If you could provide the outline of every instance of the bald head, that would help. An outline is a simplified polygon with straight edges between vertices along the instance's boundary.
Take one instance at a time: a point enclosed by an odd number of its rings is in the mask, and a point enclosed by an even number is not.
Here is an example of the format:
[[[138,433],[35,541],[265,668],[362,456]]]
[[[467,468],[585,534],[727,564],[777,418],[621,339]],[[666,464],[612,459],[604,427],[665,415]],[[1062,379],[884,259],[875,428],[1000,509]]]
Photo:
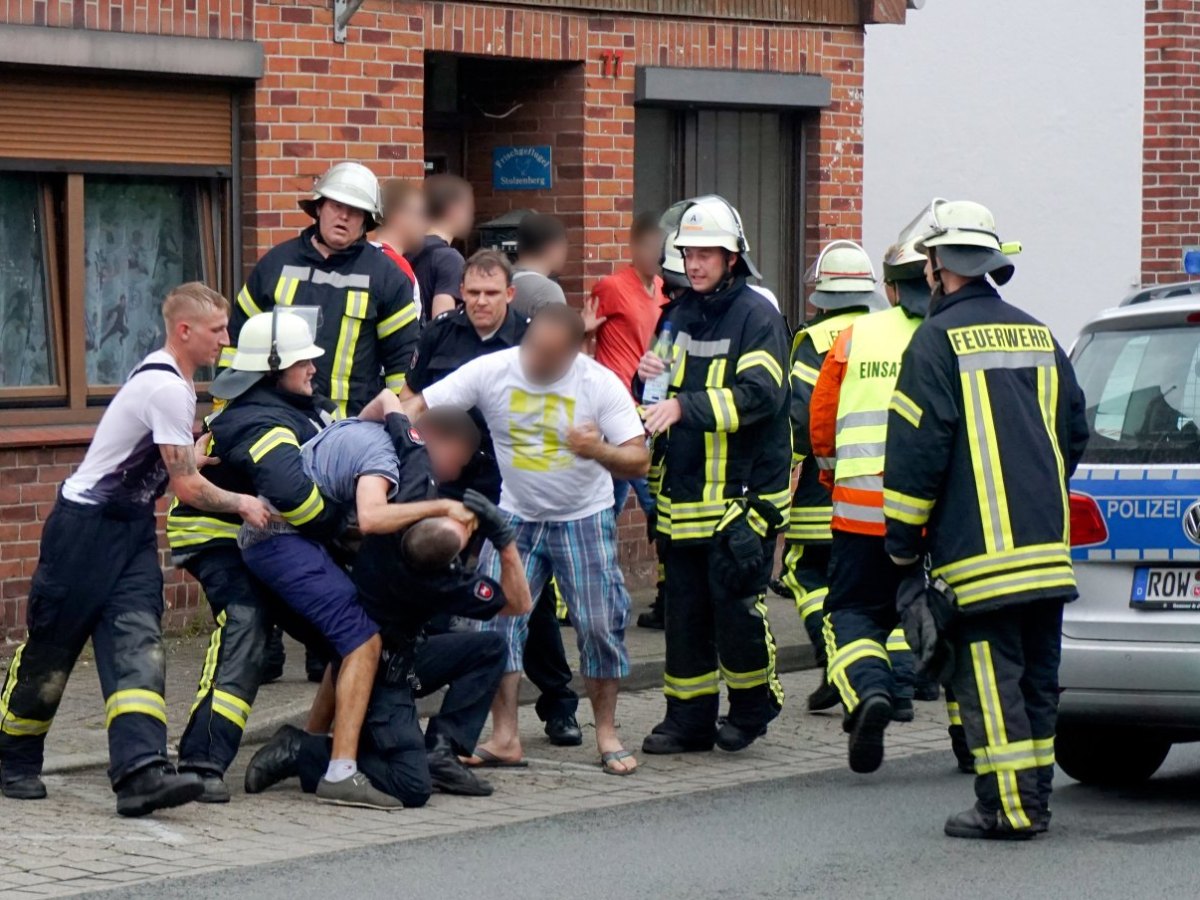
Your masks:
[[[431,574],[447,569],[462,551],[468,536],[462,524],[448,517],[433,517],[416,523],[407,529],[401,541],[401,549],[406,563],[416,574]]]

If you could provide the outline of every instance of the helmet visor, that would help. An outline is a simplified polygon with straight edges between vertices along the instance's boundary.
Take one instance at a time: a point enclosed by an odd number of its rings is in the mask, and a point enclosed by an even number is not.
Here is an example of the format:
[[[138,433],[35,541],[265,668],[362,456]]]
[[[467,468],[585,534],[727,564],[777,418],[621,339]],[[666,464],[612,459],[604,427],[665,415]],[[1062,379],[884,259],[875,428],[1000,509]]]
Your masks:
[[[894,246],[902,248],[932,234],[933,232],[941,230],[938,224],[936,209],[947,201],[941,198],[934,198],[900,233]]]

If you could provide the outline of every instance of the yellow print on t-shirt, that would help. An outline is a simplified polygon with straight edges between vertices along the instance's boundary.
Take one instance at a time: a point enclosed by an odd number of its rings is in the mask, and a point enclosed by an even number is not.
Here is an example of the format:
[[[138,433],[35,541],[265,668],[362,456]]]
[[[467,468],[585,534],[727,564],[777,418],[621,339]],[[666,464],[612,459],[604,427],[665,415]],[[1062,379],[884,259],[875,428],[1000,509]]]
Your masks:
[[[513,446],[513,468],[527,471],[546,472],[565,469],[573,463],[574,457],[563,441],[563,436],[574,423],[575,398],[552,394],[532,394],[519,389],[513,389],[510,396],[509,413],[509,428]]]

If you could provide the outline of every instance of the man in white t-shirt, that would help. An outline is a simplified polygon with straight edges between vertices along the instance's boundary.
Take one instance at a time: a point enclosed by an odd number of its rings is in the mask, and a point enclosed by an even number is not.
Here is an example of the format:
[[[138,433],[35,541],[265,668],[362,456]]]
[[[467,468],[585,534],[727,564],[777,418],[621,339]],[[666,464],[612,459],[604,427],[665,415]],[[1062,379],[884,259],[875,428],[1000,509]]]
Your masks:
[[[88,639],[92,641],[105,706],[112,781],[119,815],[136,816],[196,800],[204,790],[201,778],[193,773],[176,773],[167,758],[164,654],[162,644],[163,576],[159,565],[154,506],[168,484],[181,501],[208,512],[237,514],[250,524],[265,528],[270,512],[256,497],[221,490],[198,473],[194,452],[193,426],[196,400],[193,379],[197,367],[212,366],[228,341],[228,301],[201,283],[189,283],[172,290],[162,305],[168,341],[163,349],[150,354],[131,374],[105,412],[81,466],[63,483],[58,501],[46,521],[28,602],[26,642],[15,651],[0,698],[0,790],[9,799],[36,800],[47,796],[41,775],[45,740],[73,665]]]
[[[533,597],[538,597],[550,576],[555,576],[572,616],[581,656],[581,669],[594,712],[601,763],[606,772],[623,776],[636,770],[636,758],[621,746],[614,723],[618,681],[629,673],[629,662],[623,639],[630,604],[616,556],[616,531],[612,506],[613,478],[642,478],[649,466],[644,430],[628,390],[611,371],[579,352],[585,331],[579,312],[561,303],[539,309],[518,347],[496,352],[471,361],[410,401],[412,415],[428,405],[480,410],[491,433],[502,477],[501,508],[511,516]],[[487,622],[483,627],[506,632],[509,664],[492,706],[493,734],[468,764],[492,767],[524,765],[518,729],[517,704],[528,615]],[[494,576],[498,571],[498,559],[485,547],[480,570]]]

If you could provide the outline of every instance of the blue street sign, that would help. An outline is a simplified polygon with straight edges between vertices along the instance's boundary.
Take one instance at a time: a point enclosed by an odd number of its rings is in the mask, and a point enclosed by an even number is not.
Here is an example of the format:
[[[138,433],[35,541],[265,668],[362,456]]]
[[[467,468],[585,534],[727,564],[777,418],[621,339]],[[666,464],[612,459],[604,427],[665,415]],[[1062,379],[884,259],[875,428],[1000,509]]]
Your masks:
[[[493,187],[497,190],[535,190],[550,189],[552,185],[552,151],[549,145],[542,146],[504,146],[496,147],[493,152]]]

